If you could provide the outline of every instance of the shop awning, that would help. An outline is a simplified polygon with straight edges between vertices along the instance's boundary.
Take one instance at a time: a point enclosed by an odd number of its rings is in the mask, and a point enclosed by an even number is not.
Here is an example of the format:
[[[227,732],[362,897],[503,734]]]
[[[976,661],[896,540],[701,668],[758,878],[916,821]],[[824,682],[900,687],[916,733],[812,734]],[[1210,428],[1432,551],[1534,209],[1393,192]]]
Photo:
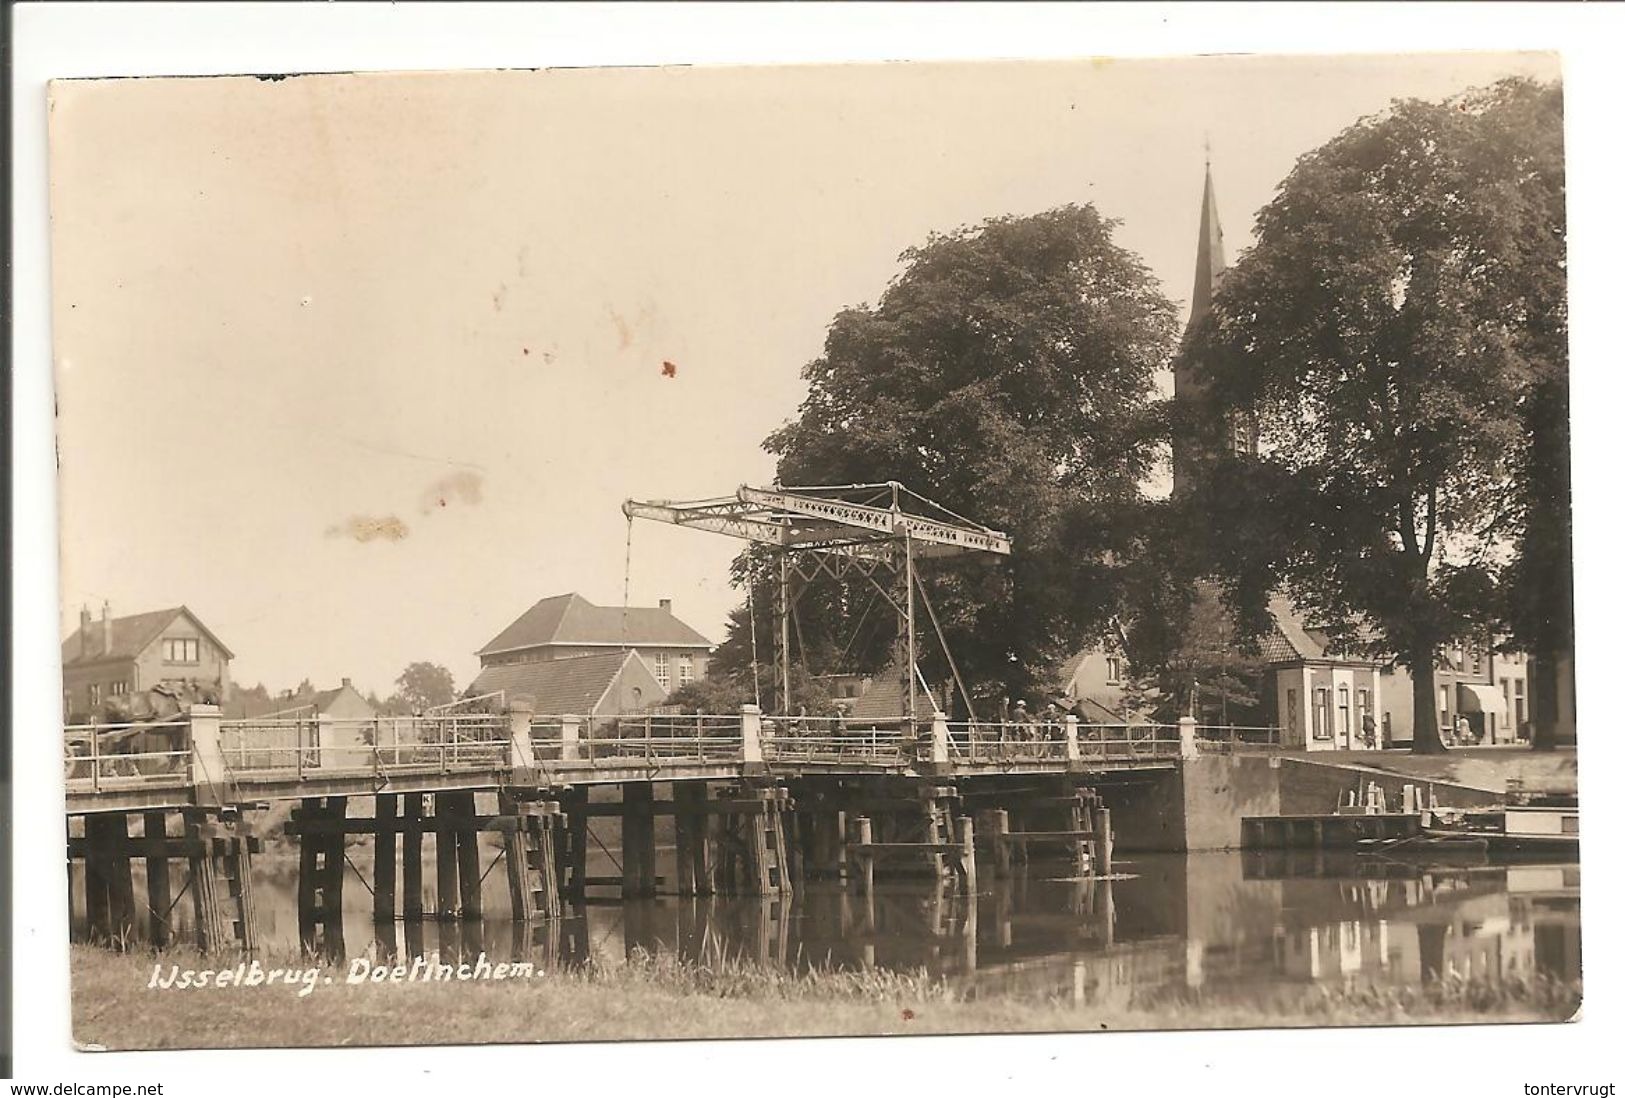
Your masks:
[[[1507,712],[1503,695],[1496,687],[1488,684],[1466,683],[1458,683],[1458,706],[1461,712],[1480,712],[1493,715],[1504,722],[1507,718]]]

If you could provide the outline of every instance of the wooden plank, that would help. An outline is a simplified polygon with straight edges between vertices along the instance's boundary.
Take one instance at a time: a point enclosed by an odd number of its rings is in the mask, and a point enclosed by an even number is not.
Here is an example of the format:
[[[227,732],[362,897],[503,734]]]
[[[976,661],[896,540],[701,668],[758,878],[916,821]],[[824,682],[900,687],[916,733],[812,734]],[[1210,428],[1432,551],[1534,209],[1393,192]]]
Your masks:
[[[423,876],[422,853],[423,815],[425,795],[421,793],[404,794],[404,817],[402,821],[401,836],[403,918],[409,921],[421,920],[423,916]]]
[[[166,834],[167,814],[161,810],[143,813],[143,846],[146,856],[147,898],[149,913],[150,937],[154,946],[161,947],[168,945],[172,937],[170,926],[172,896],[169,867],[170,856]]]
[[[306,835],[300,837],[300,861],[297,890],[297,911],[300,937],[303,944],[313,940],[317,923],[316,899],[319,881],[317,876],[319,847],[322,841],[318,836]],[[295,811],[298,818],[314,815],[320,811],[318,799],[306,797]]]
[[[437,884],[436,913],[438,918],[443,920],[455,918],[459,910],[460,898],[458,882],[458,833],[452,824],[455,811],[450,806],[457,793],[436,793],[434,824],[436,843],[436,876]]]
[[[482,915],[480,847],[478,841],[478,832],[474,822],[476,813],[475,793],[471,792],[453,794],[455,810],[459,818],[457,830],[457,866],[462,919],[476,922]]]

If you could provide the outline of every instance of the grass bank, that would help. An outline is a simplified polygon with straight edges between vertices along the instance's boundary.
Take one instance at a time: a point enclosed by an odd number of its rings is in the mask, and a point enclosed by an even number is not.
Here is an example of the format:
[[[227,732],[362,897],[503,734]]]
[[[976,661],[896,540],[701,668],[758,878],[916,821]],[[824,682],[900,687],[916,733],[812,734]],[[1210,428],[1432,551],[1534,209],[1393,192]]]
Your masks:
[[[920,974],[819,970],[800,976],[723,957],[702,965],[642,956],[626,965],[476,982],[349,983],[345,967],[317,967],[307,994],[303,983],[175,989],[150,988],[154,971],[236,969],[238,957],[209,959],[185,950],[123,954],[80,944],[71,954],[74,1034],[80,1045],[119,1049],[445,1044],[741,1037],[771,1037],[1419,1024],[1564,1020],[1578,1010],[1579,988],[1553,984],[1442,984],[1422,991],[1306,989],[1243,1002],[1195,994],[1163,995],[1111,1007],[1059,1000],[965,999],[948,985]],[[306,960],[260,958],[261,967],[310,971]]]

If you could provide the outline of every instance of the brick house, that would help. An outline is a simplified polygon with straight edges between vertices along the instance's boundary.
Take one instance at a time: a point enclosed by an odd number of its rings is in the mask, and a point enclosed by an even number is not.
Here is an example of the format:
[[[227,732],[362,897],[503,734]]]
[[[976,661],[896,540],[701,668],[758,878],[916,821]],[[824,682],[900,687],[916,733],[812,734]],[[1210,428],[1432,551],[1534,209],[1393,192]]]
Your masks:
[[[636,649],[664,693],[705,677],[713,646],[709,640],[673,615],[671,600],[663,598],[658,607],[598,607],[576,593],[547,597],[534,605],[477,652],[483,670],[519,664],[529,664]]]
[[[88,608],[81,609],[79,628],[62,643],[63,693],[64,717],[69,720],[97,712],[105,700],[124,694],[145,691],[162,682],[194,682],[215,687],[223,701],[230,696],[229,663],[234,654],[185,606],[114,618],[105,602],[99,620],[93,619]]]
[[[1376,728],[1373,746],[1382,747],[1382,731],[1388,712],[1384,707],[1385,681],[1383,660],[1332,653],[1326,634],[1308,625],[1286,597],[1277,596],[1270,601],[1271,627],[1260,640],[1260,651],[1266,666],[1264,689],[1265,710],[1280,729],[1283,746],[1308,750],[1356,750],[1366,748],[1362,731],[1369,714]]]

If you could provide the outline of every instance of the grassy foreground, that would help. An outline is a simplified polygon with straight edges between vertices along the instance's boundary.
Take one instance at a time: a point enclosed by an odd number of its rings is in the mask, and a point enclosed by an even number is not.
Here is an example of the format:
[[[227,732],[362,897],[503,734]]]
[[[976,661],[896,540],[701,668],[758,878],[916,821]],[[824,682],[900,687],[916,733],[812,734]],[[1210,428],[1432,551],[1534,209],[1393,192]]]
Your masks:
[[[500,981],[349,984],[344,967],[323,967],[307,995],[293,985],[168,989],[148,987],[155,970],[235,967],[239,958],[212,960],[184,950],[124,954],[77,944],[71,954],[74,1037],[82,1048],[135,1049],[447,1044],[743,1037],[777,1037],[1323,1026],[1565,1020],[1579,1009],[1579,989],[1557,984],[1478,986],[1453,982],[1421,991],[1308,989],[1245,1003],[1212,1001],[1201,995],[1162,995],[1129,1006],[1097,1007],[1058,1000],[962,999],[948,985],[914,973],[816,971],[799,977],[724,957],[708,964],[681,963],[665,957],[640,957],[626,965]],[[310,968],[298,958],[260,959],[264,967]]]

